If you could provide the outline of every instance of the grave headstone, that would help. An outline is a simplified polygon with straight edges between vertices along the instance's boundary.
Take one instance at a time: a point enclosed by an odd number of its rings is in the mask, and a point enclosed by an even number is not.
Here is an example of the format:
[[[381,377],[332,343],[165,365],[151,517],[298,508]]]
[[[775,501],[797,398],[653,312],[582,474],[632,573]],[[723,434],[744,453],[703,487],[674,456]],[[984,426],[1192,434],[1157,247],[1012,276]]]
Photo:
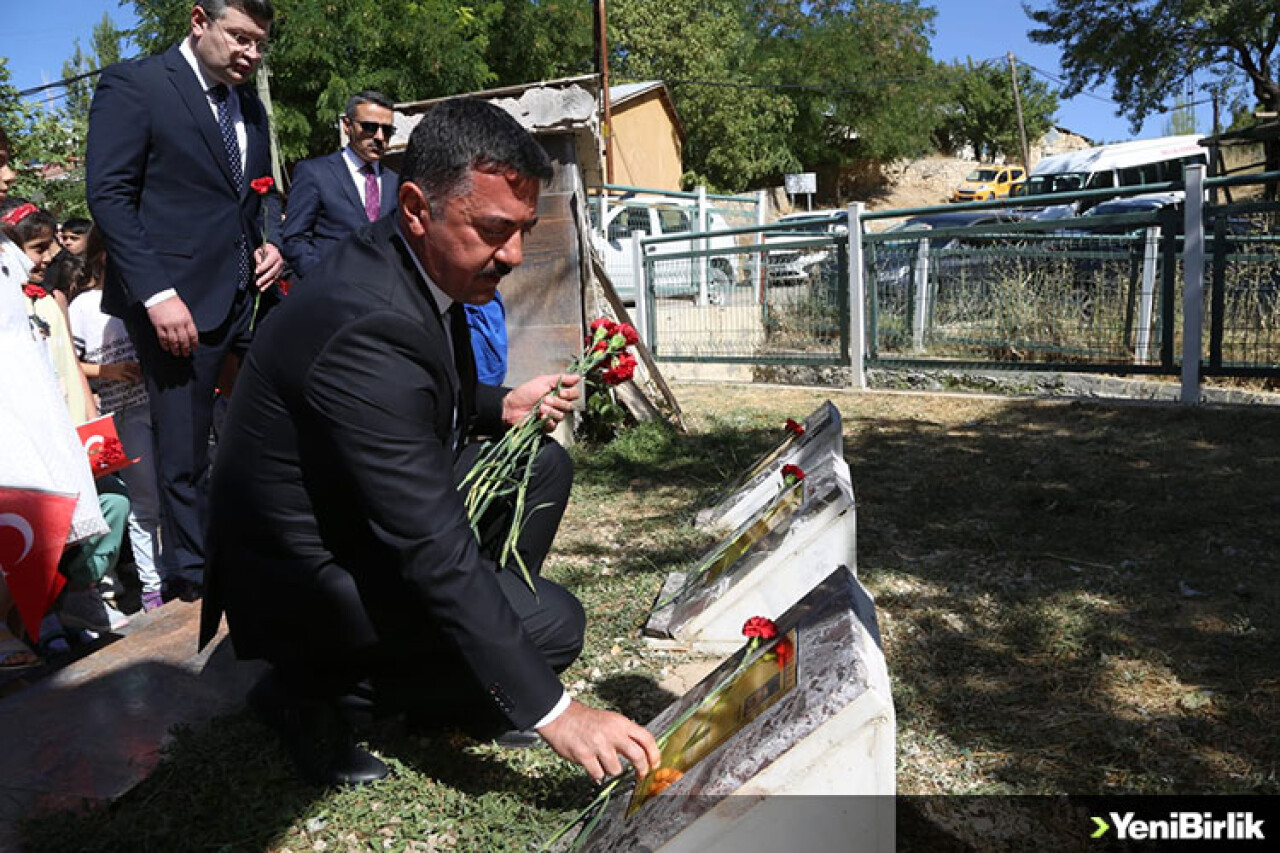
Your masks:
[[[773,617],[784,612],[838,566],[856,566],[856,512],[848,467],[843,458],[828,447],[824,454],[810,453],[805,457],[811,464],[798,483],[776,471],[771,477],[772,498],[757,509],[756,513],[686,570],[669,574],[643,630],[651,644],[713,652],[730,651],[739,644],[742,621],[755,614]]]
[[[573,848],[592,852],[639,850],[666,853],[774,850],[832,851],[890,851],[894,850],[895,718],[873,602],[851,571],[842,565],[775,621],[777,636],[740,649],[648,725],[657,736],[667,735],[661,764],[646,777],[615,789]]]
[[[726,531],[735,529],[756,514],[762,505],[771,500],[781,468],[791,463],[806,470],[816,464],[814,460],[833,454],[843,458],[842,420],[838,410],[830,401],[826,401],[797,426],[790,424],[782,441],[748,468],[716,496],[709,507],[697,512],[696,523],[699,527]]]

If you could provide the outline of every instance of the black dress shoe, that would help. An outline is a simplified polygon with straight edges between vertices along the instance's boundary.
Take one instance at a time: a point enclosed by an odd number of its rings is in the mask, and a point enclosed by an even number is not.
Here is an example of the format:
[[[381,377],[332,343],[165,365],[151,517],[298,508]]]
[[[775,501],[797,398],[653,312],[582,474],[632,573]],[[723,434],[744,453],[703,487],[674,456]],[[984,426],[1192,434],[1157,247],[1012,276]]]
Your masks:
[[[248,699],[250,706],[264,723],[276,732],[300,775],[314,783],[330,786],[363,784],[385,778],[389,772],[387,766],[375,756],[356,745],[350,725],[330,702],[294,696],[285,690],[274,673],[269,673],[251,689]]]

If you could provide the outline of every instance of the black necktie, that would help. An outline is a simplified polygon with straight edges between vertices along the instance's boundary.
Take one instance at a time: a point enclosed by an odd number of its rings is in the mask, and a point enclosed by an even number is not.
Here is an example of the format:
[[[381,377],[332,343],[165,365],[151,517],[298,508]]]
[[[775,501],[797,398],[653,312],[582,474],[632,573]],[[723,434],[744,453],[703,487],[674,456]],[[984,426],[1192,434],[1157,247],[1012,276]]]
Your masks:
[[[209,93],[215,104],[217,112],[217,119],[229,166],[237,192],[243,189],[243,171],[241,154],[234,123],[231,118],[229,103],[229,88],[224,84],[218,84],[210,88]],[[246,239],[242,234],[237,241],[237,287],[242,290],[248,285],[251,275],[251,266],[249,260],[249,251]]]
[[[473,394],[475,382],[475,369],[470,343],[470,332],[467,324],[464,307],[461,303],[454,302],[447,311],[455,367],[459,381],[458,392],[454,400],[455,410],[453,437],[455,449],[459,448],[465,438],[465,421],[467,417],[467,411],[465,403],[469,389]]]

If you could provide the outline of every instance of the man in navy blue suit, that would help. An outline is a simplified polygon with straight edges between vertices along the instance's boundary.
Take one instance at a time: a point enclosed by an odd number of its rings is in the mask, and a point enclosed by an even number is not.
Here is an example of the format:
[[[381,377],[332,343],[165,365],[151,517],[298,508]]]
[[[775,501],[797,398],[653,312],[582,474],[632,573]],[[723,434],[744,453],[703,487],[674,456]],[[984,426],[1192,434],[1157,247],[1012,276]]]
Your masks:
[[[304,276],[314,268],[325,253],[350,233],[394,210],[399,177],[394,171],[382,165],[381,161],[395,132],[392,102],[385,96],[375,91],[363,91],[349,98],[342,122],[350,143],[340,150],[326,156],[300,161],[294,168],[283,235],[285,257],[299,275]]]
[[[285,266],[278,243],[279,204],[275,193],[261,194],[252,186],[271,173],[267,116],[249,81],[262,60],[274,14],[272,0],[198,0],[191,9],[189,37],[163,54],[113,65],[102,72],[91,107],[87,151],[87,197],[92,214],[107,240],[108,258],[102,308],[125,321],[136,347],[150,398],[162,518],[161,568],[167,597],[195,598],[202,593],[208,452],[215,388],[225,357],[248,347],[256,294],[272,286]]]

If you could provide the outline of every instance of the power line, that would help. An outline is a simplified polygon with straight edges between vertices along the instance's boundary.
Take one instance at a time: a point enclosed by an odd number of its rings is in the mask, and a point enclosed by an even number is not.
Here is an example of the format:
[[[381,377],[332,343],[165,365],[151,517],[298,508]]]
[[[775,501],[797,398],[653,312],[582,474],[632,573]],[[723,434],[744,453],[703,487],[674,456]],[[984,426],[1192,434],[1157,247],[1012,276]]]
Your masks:
[[[102,69],[95,69],[75,76],[23,90],[16,93],[17,97],[25,97],[36,94],[50,89],[69,86],[71,84],[100,74]]]

